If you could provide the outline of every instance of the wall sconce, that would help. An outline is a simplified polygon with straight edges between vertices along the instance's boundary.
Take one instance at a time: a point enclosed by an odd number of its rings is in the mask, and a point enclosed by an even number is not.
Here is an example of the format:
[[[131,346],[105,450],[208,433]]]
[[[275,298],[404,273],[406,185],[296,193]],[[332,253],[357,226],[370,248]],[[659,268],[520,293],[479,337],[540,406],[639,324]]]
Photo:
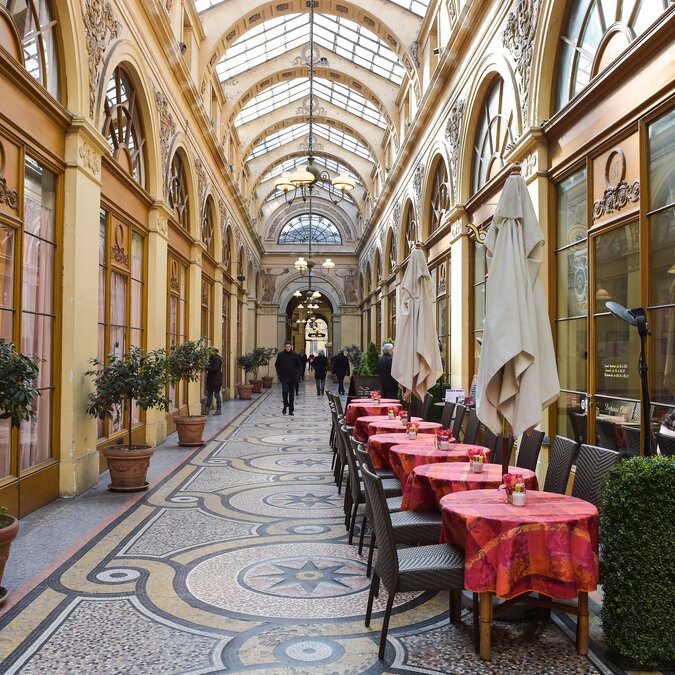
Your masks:
[[[439,55],[441,51],[442,50],[438,47],[432,49],[434,55]]]
[[[242,283],[244,282],[246,277],[244,275],[240,274],[236,276],[236,278],[238,282]]]
[[[182,42],[179,42],[179,47],[181,54],[185,54],[186,53],[188,48],[186,43]]]

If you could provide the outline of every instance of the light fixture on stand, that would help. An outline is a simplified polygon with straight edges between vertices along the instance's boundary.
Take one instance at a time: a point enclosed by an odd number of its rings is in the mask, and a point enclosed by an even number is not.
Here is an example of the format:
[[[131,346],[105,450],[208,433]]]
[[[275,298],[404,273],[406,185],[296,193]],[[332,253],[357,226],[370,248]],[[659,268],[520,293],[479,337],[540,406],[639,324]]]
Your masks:
[[[646,456],[651,455],[651,408],[649,388],[648,371],[645,351],[646,339],[650,334],[647,322],[645,308],[639,307],[628,309],[618,303],[611,301],[605,303],[610,312],[615,316],[629,324],[637,327],[641,345],[638,366],[641,382],[641,428],[643,440],[643,451]]]
[[[309,105],[308,128],[308,165],[303,169],[297,170],[290,174],[284,172],[275,182],[275,188],[283,191],[286,203],[290,205],[299,195],[304,202],[310,197],[314,188],[319,181],[330,182],[338,193],[337,199],[330,195],[330,199],[336,204],[342,201],[346,193],[355,188],[355,182],[350,176],[341,174],[331,180],[330,174],[317,168],[314,164],[313,147],[314,139],[313,124],[314,102],[314,64],[315,60],[314,41],[314,9],[317,4],[314,0],[309,0]]]

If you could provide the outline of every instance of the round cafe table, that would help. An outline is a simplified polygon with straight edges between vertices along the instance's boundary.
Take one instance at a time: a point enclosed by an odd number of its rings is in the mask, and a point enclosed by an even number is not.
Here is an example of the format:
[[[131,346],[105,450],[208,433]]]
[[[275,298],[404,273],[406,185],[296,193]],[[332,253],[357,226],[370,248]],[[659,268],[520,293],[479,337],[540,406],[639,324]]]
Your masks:
[[[374,420],[368,424],[368,436],[376,434],[391,433],[406,433],[406,425],[397,420],[391,420],[384,418]],[[418,427],[418,434],[436,434],[436,431],[441,428],[440,423],[424,421],[418,417],[413,417],[412,421],[416,423]]]
[[[414,468],[408,477],[403,495],[402,510],[430,510],[439,508],[440,499],[449,493],[471,490],[478,490],[490,488],[498,488],[502,483],[502,466],[497,464],[485,464],[482,473],[474,473],[468,463],[444,463],[422,465]],[[537,478],[533,471],[509,465],[509,473],[522,476],[527,490],[538,490]]]
[[[365,404],[371,403],[373,399],[366,397],[361,398],[355,398],[350,401],[350,403]],[[393,403],[400,403],[399,399],[387,398],[381,398],[379,403],[384,403],[388,404]]]
[[[379,403],[369,400],[367,402],[361,403],[350,402],[345,411],[345,421],[347,425],[353,426],[359,417],[368,416],[372,416],[387,415],[389,408],[394,408],[397,413],[402,407],[399,402],[391,403]]]
[[[406,433],[388,433],[372,435],[368,438],[367,449],[373,463],[373,468],[378,469],[391,468],[389,453],[390,448],[396,445],[404,444],[413,444],[432,448],[435,447],[435,435],[427,434],[418,435],[417,439],[411,440]]]
[[[449,450],[443,450],[411,444],[404,444],[391,447],[389,451],[389,459],[392,469],[404,488],[410,474],[415,467],[427,464],[432,464],[448,462],[468,462],[467,453],[469,449],[479,449],[489,453],[489,448],[471,444],[451,443]]]
[[[355,422],[352,434],[355,439],[362,442],[366,442],[370,436],[375,433],[398,432],[396,431],[405,432],[405,425],[401,424],[398,420],[389,420],[387,415],[371,415],[359,417]],[[380,423],[381,426],[387,424],[392,425],[379,432],[372,430],[371,423]],[[417,417],[413,417],[413,421],[420,423],[423,418]]]

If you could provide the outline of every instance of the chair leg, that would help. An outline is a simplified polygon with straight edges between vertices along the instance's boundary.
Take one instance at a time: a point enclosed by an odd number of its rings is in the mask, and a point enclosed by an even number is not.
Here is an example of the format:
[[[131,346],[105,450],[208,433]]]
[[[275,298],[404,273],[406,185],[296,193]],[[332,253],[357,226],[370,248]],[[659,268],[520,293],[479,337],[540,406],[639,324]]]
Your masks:
[[[473,605],[472,609],[473,613],[473,627],[474,649],[475,653],[478,654],[480,649],[479,617],[479,597],[477,593],[473,593]]]
[[[365,626],[369,628],[372,612],[373,601],[376,594],[376,588],[379,578],[375,572],[371,581],[371,583],[367,605],[367,609],[365,617]]]
[[[358,551],[358,555],[361,556],[363,551],[363,546],[366,528],[367,523],[367,519],[365,514],[364,514],[361,525],[359,539]]]
[[[376,537],[374,530],[371,533],[371,537],[370,541],[368,558],[367,569],[366,571],[367,577],[370,577],[372,569],[373,557],[375,546]]]
[[[451,590],[449,594],[450,609],[450,623],[455,624],[461,624],[461,618],[462,598],[461,591],[457,590]]]
[[[353,538],[355,530],[355,526],[359,503],[354,503],[352,512],[350,520],[349,531],[349,537],[348,542],[350,546],[353,542]]]
[[[381,661],[384,657],[386,645],[389,621],[391,615],[395,593],[391,592],[388,596],[386,608],[382,626],[378,656]]]

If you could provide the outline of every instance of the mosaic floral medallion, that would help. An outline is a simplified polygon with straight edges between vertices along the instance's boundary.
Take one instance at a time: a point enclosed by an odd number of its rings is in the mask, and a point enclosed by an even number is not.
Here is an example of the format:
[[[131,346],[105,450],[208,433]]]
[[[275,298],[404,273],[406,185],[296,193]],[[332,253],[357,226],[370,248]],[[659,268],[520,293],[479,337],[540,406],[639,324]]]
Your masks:
[[[228,500],[230,509],[260,515],[280,518],[297,517],[302,513],[303,518],[315,519],[343,517],[342,499],[332,485],[313,485],[305,487],[289,484],[252,488],[232,494]]]

